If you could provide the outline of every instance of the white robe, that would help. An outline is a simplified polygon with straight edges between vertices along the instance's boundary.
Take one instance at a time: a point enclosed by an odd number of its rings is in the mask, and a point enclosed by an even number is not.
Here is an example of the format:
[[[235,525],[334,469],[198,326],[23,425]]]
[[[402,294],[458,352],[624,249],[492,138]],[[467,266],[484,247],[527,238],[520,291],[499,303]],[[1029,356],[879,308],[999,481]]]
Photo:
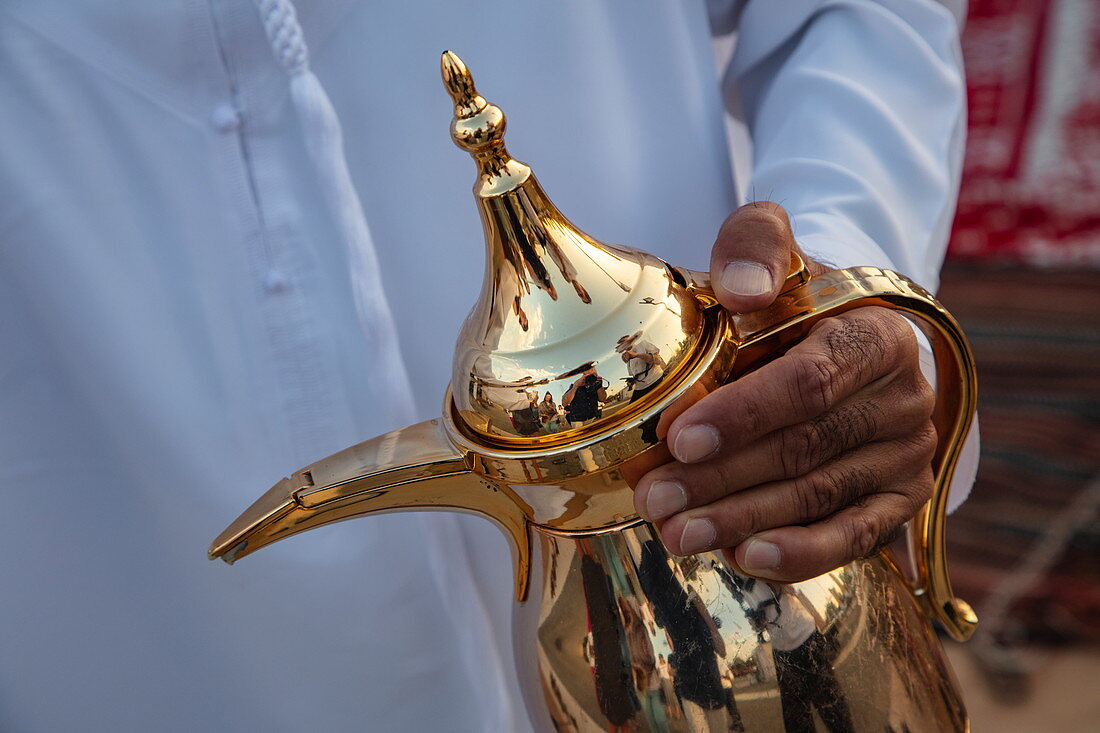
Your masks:
[[[206,562],[204,549],[224,525],[278,478],[329,453],[400,425],[373,404],[361,373],[368,358],[348,283],[347,258],[319,191],[286,86],[252,4],[243,0],[9,0],[0,6],[0,484],[0,731],[514,731],[527,725],[509,676],[510,554],[494,527],[474,519],[393,515],[337,525],[278,544],[231,568]],[[451,341],[483,278],[483,244],[472,196],[473,164],[448,138],[451,107],[437,76],[439,51],[452,47],[468,62],[483,94],[506,110],[511,152],[530,164],[563,212],[597,238],[645,248],[677,264],[703,269],[721,219],[740,203],[728,151],[724,108],[744,114],[756,151],[735,153],[749,195],[780,201],[791,213],[802,245],[832,263],[887,265],[934,288],[957,192],[965,117],[956,16],[932,0],[827,0],[711,4],[716,28],[741,32],[723,82],[714,63],[706,6],[701,2],[442,2],[311,0],[298,8],[313,64],[342,121],[350,169],[372,230],[419,420],[437,415],[451,362]]]

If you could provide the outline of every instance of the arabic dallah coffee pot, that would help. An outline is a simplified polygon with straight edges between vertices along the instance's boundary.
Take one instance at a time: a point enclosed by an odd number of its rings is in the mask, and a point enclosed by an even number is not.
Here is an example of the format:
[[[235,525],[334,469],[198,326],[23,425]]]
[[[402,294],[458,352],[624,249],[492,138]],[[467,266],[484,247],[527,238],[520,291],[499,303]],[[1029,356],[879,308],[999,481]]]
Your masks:
[[[528,166],[511,157],[504,146],[505,115],[478,94],[464,62],[448,51],[441,60],[444,83],[456,106],[451,136],[478,164],[474,190],[488,249],[485,279],[479,299],[460,331],[442,417],[379,436],[319,461],[278,482],[212,544],[210,556],[232,562],[277,540],[336,521],[382,512],[436,509],[473,512],[502,527],[514,549],[516,671],[533,724],[540,731],[600,731],[857,730],[964,731],[968,719],[931,623],[935,619],[956,639],[967,638],[977,622],[968,605],[953,596],[945,565],[944,530],[948,487],[977,399],[974,366],[965,338],[953,318],[924,289],[897,273],[872,267],[848,268],[810,277],[796,255],[781,297],[763,311],[733,315],[717,304],[705,274],[678,268],[640,250],[600,243],[574,226],[551,202]],[[681,558],[666,552],[654,527],[636,515],[631,487],[650,469],[671,459],[661,437],[674,416],[705,395],[785,351],[821,319],[867,304],[907,313],[927,334],[936,357],[938,394],[934,417],[940,440],[934,460],[935,495],[908,527],[911,567],[906,573],[888,550],[802,583],[783,585],[746,577],[718,551]]]

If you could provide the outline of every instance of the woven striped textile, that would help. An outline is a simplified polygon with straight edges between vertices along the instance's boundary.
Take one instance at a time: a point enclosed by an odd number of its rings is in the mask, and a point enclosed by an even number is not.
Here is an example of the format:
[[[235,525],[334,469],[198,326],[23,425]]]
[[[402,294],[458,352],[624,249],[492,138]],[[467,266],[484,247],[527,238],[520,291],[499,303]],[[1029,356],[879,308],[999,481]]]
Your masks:
[[[961,322],[974,348],[979,370],[979,410],[982,438],[982,459],[977,483],[969,500],[949,519],[949,555],[957,593],[981,610],[1011,589],[1006,617],[988,619],[998,627],[992,630],[1006,641],[1100,641],[1100,523],[1094,510],[1100,497],[1100,273],[1084,271],[1053,271],[954,262],[946,266],[939,297]]]

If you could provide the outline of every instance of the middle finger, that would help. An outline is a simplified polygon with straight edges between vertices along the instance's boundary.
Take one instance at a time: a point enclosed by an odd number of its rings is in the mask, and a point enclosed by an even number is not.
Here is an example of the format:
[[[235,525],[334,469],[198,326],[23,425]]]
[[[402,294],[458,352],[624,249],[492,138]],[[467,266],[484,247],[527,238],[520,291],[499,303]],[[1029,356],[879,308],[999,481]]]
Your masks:
[[[763,483],[802,476],[835,457],[866,443],[897,438],[917,430],[930,417],[925,402],[907,390],[899,389],[866,390],[843,402],[835,408],[804,422],[775,431],[742,448],[701,463],[691,464],[672,462],[656,468],[643,477],[636,487],[634,503],[639,514],[650,521],[657,521],[689,508],[704,505],[733,492]],[[883,415],[883,401],[890,405],[890,416]]]
[[[783,526],[806,524],[826,517],[857,501],[861,497],[889,489],[905,482],[927,468],[935,442],[934,430],[929,430],[904,439],[869,444],[838,458],[799,478],[761,485],[722,498],[710,504],[682,512],[659,524],[662,538],[669,550],[680,555],[734,546],[753,534]]]

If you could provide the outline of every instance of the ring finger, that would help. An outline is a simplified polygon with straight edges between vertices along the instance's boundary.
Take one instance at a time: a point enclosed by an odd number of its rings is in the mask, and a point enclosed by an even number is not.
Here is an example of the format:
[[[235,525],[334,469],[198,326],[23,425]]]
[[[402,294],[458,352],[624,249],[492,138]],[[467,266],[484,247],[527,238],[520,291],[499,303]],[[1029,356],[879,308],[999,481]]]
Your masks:
[[[865,392],[808,421],[775,431],[734,452],[702,463],[688,464],[673,462],[657,468],[645,476],[636,487],[634,503],[639,514],[650,521],[658,521],[690,508],[706,505],[731,493],[761,484],[804,475],[839,455],[865,444],[911,434],[929,419],[929,408],[923,401],[898,388],[883,395]],[[885,397],[891,405],[891,418],[885,419],[880,405]]]
[[[669,550],[678,554],[689,554],[738,545],[750,536],[769,529],[793,525],[804,525],[827,517],[858,501],[862,497],[889,490],[921,473],[928,464],[935,445],[934,432],[930,429],[908,439],[871,443],[831,461],[801,477],[756,486],[724,497],[709,504],[682,512],[659,524],[662,538]],[[911,492],[924,489],[910,487]]]

